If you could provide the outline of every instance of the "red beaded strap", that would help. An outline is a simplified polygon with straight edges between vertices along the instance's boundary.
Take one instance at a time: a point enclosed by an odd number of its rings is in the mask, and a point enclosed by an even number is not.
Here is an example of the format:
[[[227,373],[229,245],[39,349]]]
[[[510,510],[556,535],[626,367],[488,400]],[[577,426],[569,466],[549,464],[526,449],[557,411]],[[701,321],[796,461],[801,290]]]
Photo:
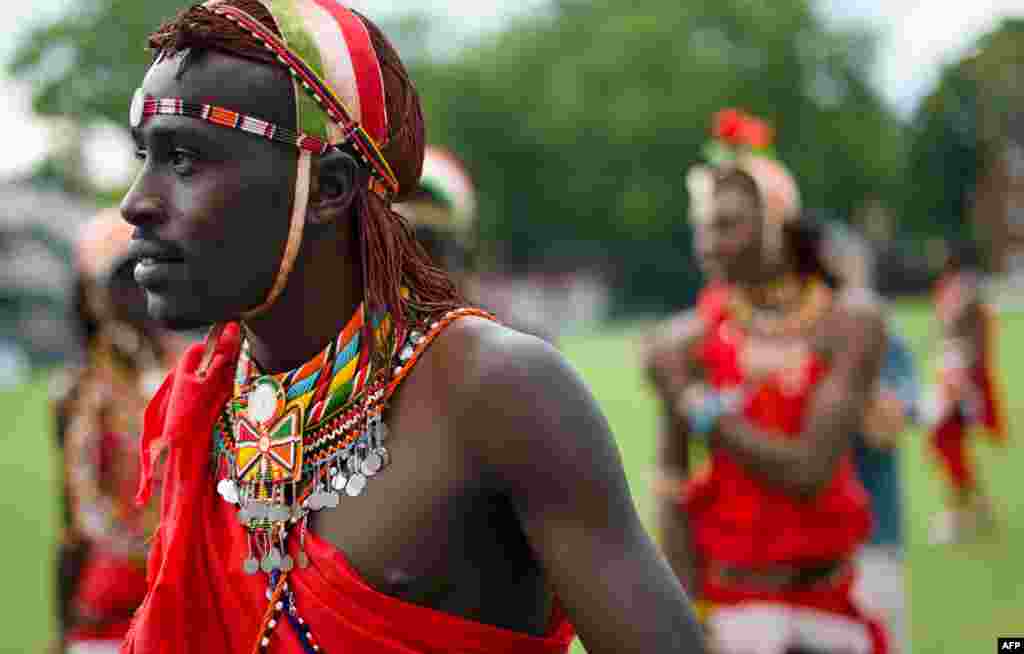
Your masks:
[[[396,370],[394,375],[385,391],[384,399],[382,404],[385,404],[412,369],[434,339],[448,326],[457,319],[470,316],[474,316],[497,322],[497,318],[492,314],[481,309],[467,307],[454,310],[447,313],[439,320],[431,324],[430,328],[422,341],[418,344],[409,360]]]
[[[450,311],[437,321],[431,324],[429,329],[415,349],[411,357],[401,366],[397,368],[389,384],[383,388],[377,386],[369,388],[366,392],[370,395],[366,418],[381,414],[386,408],[389,400],[435,338],[454,321],[464,317],[474,316],[497,322],[497,317],[481,309],[467,307]],[[327,467],[320,470],[320,476],[302,492],[299,499],[300,503],[309,497],[317,486],[329,475]],[[346,446],[358,437],[359,433],[357,429],[332,449],[337,450]]]
[[[266,652],[269,645],[270,637],[274,629],[280,622],[284,607],[282,600],[282,596],[287,584],[287,573],[282,573],[279,578],[274,590],[269,597],[269,603],[263,618],[251,654],[262,654]]]

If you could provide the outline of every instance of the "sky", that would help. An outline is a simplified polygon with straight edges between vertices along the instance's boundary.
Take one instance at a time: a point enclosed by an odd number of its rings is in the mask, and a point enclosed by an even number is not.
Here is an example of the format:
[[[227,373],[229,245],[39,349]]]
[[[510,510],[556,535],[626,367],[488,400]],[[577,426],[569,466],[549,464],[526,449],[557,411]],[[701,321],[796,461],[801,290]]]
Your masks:
[[[963,55],[977,37],[995,26],[1002,17],[1013,15],[1024,16],[1024,4],[1019,0],[972,0],[948,3],[931,0],[817,0],[824,14],[838,24],[867,24],[879,30],[883,37],[874,76],[876,86],[899,113],[908,117],[919,100],[935,85],[943,65]],[[351,6],[373,17],[382,17],[417,9],[445,17],[456,35],[465,38],[499,27],[508,17],[544,5],[542,0],[351,0]],[[17,128],[8,132],[7,146],[0,152],[0,179],[26,170],[44,154],[48,135],[48,126],[30,116],[29,88],[14,83],[0,74],[0,96],[6,99],[0,106],[0,123]],[[6,7],[3,36],[0,40],[0,62],[7,59],[14,36],[32,22],[57,15],[75,5],[75,0],[33,0],[29,2],[15,2]],[[91,150],[90,159],[99,162],[112,160],[124,147],[107,135],[92,139],[96,144]],[[117,163],[106,173],[115,179],[124,164]]]

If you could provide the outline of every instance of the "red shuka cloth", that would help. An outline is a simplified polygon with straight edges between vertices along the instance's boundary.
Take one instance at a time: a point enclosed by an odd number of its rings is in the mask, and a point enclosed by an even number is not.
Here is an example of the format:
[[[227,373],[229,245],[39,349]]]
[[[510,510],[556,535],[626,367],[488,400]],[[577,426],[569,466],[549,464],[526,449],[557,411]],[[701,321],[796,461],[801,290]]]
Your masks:
[[[778,564],[813,564],[850,557],[867,537],[872,527],[868,499],[848,456],[843,457],[827,487],[811,500],[801,500],[749,472],[729,452],[717,447],[710,453],[710,467],[687,485],[684,501],[692,523],[695,546],[702,557],[734,566],[757,568]],[[778,431],[790,438],[799,437],[813,390],[828,371],[822,361],[812,354],[784,380],[778,375],[749,388],[743,415],[756,426]],[[728,291],[717,284],[701,295],[697,309],[709,329],[699,352],[711,386],[729,389],[745,382],[740,357],[742,335],[728,316]]]
[[[872,525],[867,495],[857,478],[849,456],[843,457],[827,487],[811,500],[801,500],[751,474],[728,452],[718,448],[711,451],[709,468],[686,484],[683,504],[689,516],[695,547],[702,565],[701,598],[713,606],[763,602],[805,607],[826,611],[865,625],[871,640],[873,654],[886,654],[890,646],[882,623],[861,611],[851,597],[854,575],[852,571],[831,582],[805,589],[765,591],[724,584],[711,573],[711,562],[756,570],[776,565],[799,566],[848,559],[867,538]],[[778,431],[788,438],[799,437],[814,389],[828,371],[826,365],[813,353],[784,377],[777,375],[749,389],[743,415],[756,426]],[[740,356],[742,335],[730,321],[728,309],[729,287],[718,284],[707,287],[699,300],[698,311],[708,330],[699,352],[711,386],[721,389],[733,388],[745,382]]]
[[[265,574],[246,575],[241,566],[248,553],[245,529],[237,521],[234,508],[218,496],[209,462],[214,421],[232,392],[232,380],[240,343],[238,325],[230,324],[221,336],[205,378],[195,374],[204,351],[200,345],[189,349],[147,409],[143,437],[143,477],[139,495],[140,502],[148,498],[153,447],[165,442],[168,449],[161,500],[161,522],[149,556],[149,590],[122,649],[122,654],[158,654],[206,652],[251,653],[267,606],[267,580]],[[548,636],[540,638],[493,627],[401,601],[373,590],[362,580],[340,551],[309,533],[305,548],[312,564],[306,569],[295,568],[288,577],[300,615],[309,626],[321,650],[329,654],[372,652],[386,654],[429,654],[456,651],[468,654],[561,654],[567,651],[574,632],[562,613],[557,614]],[[270,652],[303,653],[297,635],[284,620],[273,630]],[[291,538],[290,554],[297,556],[297,539]]]

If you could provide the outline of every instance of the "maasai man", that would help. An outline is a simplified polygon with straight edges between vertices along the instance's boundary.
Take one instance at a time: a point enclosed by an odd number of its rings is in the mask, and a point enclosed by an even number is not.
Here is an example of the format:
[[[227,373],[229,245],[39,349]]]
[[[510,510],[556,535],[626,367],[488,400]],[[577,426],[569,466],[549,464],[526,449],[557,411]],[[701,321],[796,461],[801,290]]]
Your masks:
[[[892,320],[886,325],[887,345],[885,358],[874,401],[870,403],[863,422],[853,439],[853,458],[858,477],[869,494],[874,524],[870,539],[857,555],[860,573],[854,589],[854,596],[866,607],[882,617],[891,636],[891,652],[910,652],[905,621],[904,529],[903,492],[900,473],[899,446],[909,424],[918,420],[920,415],[920,382],[913,354]],[[834,274],[847,287],[874,288],[874,273],[870,247],[863,238],[841,225],[833,225],[826,243],[824,256]]]
[[[929,538],[934,543],[950,543],[972,538],[994,528],[995,522],[990,502],[981,486],[968,450],[967,433],[975,429],[987,433],[993,443],[1003,446],[1008,438],[1002,399],[995,368],[995,340],[997,325],[992,310],[984,301],[980,278],[965,261],[966,247],[949,255],[945,269],[936,286],[935,297],[936,312],[942,336],[934,412],[930,444],[950,487],[948,510],[935,516]]]
[[[140,605],[146,592],[145,563],[147,541],[156,525],[156,511],[137,509],[133,500],[138,480],[139,438],[144,407],[168,371],[174,353],[180,349],[171,335],[162,332],[146,318],[144,296],[132,278],[133,261],[126,257],[132,228],[111,208],[85,225],[76,244],[75,320],[84,343],[84,365],[61,376],[65,381],[55,402],[58,444],[64,453],[65,526],[57,557],[57,603],[61,648],[69,652],[117,652],[136,608]]]
[[[607,424],[581,381],[552,347],[499,325],[461,301],[450,279],[430,262],[390,203],[415,190],[423,160],[423,124],[416,92],[392,46],[373,23],[332,0],[214,1],[188,9],[149,37],[156,56],[132,107],[133,134],[143,166],[121,209],[135,229],[136,278],[146,290],[149,314],[176,328],[216,322],[204,347],[190,349],[146,410],[141,500],[147,497],[154,455],[166,449],[161,518],[149,561],[149,591],[123,647],[126,653],[193,652],[566,652],[575,627],[590,652],[702,652],[701,635],[680,586],[639,522]]]
[[[723,654],[781,654],[798,651],[877,654],[887,651],[885,628],[862,613],[851,598],[856,553],[872,527],[867,498],[848,457],[851,435],[859,426],[875,388],[885,344],[884,322],[877,300],[864,289],[838,289],[819,255],[821,232],[800,218],[797,186],[784,166],[760,153],[770,144],[770,130],[761,122],[731,110],[718,115],[710,166],[694,167],[687,176],[699,259],[715,281],[702,294],[695,312],[673,320],[648,353],[648,369],[662,401],[666,423],[660,446],[662,506],[660,513],[663,542],[673,567],[702,603],[712,649]],[[707,438],[710,452],[706,470],[687,479],[687,440],[691,436]]]

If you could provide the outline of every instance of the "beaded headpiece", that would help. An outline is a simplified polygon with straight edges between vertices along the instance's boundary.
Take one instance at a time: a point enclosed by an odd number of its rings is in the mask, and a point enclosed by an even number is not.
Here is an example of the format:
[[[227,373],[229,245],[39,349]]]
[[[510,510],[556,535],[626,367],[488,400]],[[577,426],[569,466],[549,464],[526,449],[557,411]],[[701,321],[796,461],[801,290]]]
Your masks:
[[[425,149],[425,153],[421,177],[418,184],[419,188],[430,196],[431,200],[445,210],[439,217],[430,212],[418,212],[414,209],[404,212],[401,206],[396,208],[414,225],[429,224],[454,232],[456,238],[463,239],[471,232],[476,216],[476,203],[475,190],[471,177],[462,162],[451,152],[444,147],[428,145]]]
[[[381,68],[368,31],[361,18],[336,0],[262,0],[282,36],[278,35],[251,15],[223,0],[208,0],[203,7],[234,22],[262,43],[291,74],[294,85],[298,131],[294,132],[255,117],[243,115],[228,108],[188,103],[176,98],[152,98],[136,92],[131,113],[132,126],[139,126],[150,116],[168,114],[188,116],[276,141],[292,144],[299,148],[298,169],[288,240],[277,277],[265,301],[244,316],[252,317],[268,309],[284,289],[299,250],[308,200],[312,154],[323,154],[330,146],[344,146],[357,155],[370,171],[370,190],[389,202],[399,191],[398,181],[380,149],[387,143],[388,120]]]
[[[455,229],[459,231],[467,229],[475,219],[476,201],[474,185],[466,169],[460,160],[447,149],[437,146],[426,146],[423,170],[419,186],[443,203],[451,210]]]
[[[710,217],[714,187],[713,169],[733,168],[749,175],[757,188],[764,214],[764,246],[766,251],[774,255],[781,251],[782,225],[797,217],[800,211],[800,198],[797,184],[788,169],[774,157],[774,132],[768,124],[755,117],[735,109],[725,109],[714,116],[713,137],[703,148],[707,165],[696,165],[687,172],[686,181],[691,203],[690,211],[691,221],[704,222]]]

